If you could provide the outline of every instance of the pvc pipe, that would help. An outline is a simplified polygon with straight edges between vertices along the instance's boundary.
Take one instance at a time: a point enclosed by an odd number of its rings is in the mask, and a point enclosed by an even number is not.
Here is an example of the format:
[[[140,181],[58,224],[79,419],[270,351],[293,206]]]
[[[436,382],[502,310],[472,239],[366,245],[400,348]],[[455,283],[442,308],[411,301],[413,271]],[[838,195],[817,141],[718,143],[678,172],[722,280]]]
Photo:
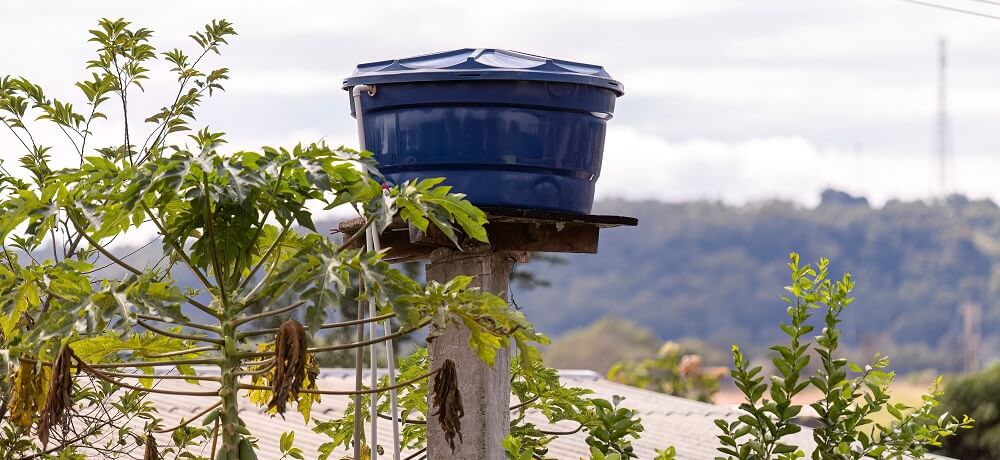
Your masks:
[[[400,460],[401,456],[401,443],[399,426],[401,422],[399,418],[399,412],[397,399],[396,380],[396,362],[394,352],[393,341],[386,341],[387,368],[388,368],[390,386],[393,387],[390,391],[390,399],[393,434],[393,460]],[[381,250],[380,236],[376,230],[372,232],[373,247],[375,251]],[[391,325],[390,320],[385,320],[383,324],[384,334],[388,336],[391,332]]]
[[[354,103],[359,145],[360,150],[367,150],[364,132],[363,113],[361,102],[362,93],[373,92],[374,88],[367,85],[359,85],[352,88],[352,96]],[[362,455],[362,443],[363,431],[361,427],[362,419],[361,395],[355,395],[355,402],[354,458],[360,460]],[[370,412],[372,427],[371,441],[369,446],[372,460],[377,460],[377,412],[374,403],[377,399],[377,395],[372,395],[373,406],[369,408]],[[356,377],[356,386],[360,387],[362,379],[360,371],[362,367],[363,354],[359,351],[356,357],[356,369],[358,373]],[[377,377],[375,373],[376,366],[374,361],[371,366],[372,376],[371,388],[375,388],[377,384]],[[366,230],[366,250],[371,248],[371,235],[370,228]],[[363,337],[364,325],[358,324],[358,335]],[[364,315],[363,310],[359,304],[358,318],[362,319]],[[370,328],[369,332],[374,338],[374,330]],[[371,310],[371,301],[369,301],[369,310]],[[375,355],[371,354],[373,361]]]
[[[374,95],[375,87],[367,85],[359,85],[352,88],[352,94],[355,110],[355,115],[359,140],[359,146],[362,151],[367,150],[364,132],[363,118],[361,104],[361,95],[364,93],[369,93],[370,95]]]
[[[377,409],[378,394],[375,393],[370,396],[370,426],[371,430],[370,435],[370,450],[371,460],[378,460],[378,434],[377,430],[378,420],[378,407]],[[377,343],[369,346],[370,364],[370,388],[374,389],[378,387]],[[366,248],[369,252],[374,249],[374,237],[375,229],[371,227],[366,229]],[[369,291],[368,308],[369,318],[374,318],[377,314],[375,296]],[[377,337],[376,322],[369,322],[369,338],[373,339]]]
[[[371,96],[375,95],[376,87],[367,85],[359,85],[352,88],[352,96],[354,104],[360,150],[367,150],[364,131],[363,112],[361,104],[362,94],[367,93]],[[399,425],[400,421],[397,397],[397,391],[394,387],[390,392],[391,412],[393,424],[393,460],[400,460],[401,454],[401,446]],[[371,418],[370,450],[372,460],[378,460],[378,435],[377,430],[378,410],[377,406],[378,394],[373,394],[370,401],[369,414]],[[390,386],[396,386],[396,363],[392,341],[386,341],[387,366],[389,374]],[[372,344],[369,350],[370,356],[370,388],[376,388],[378,384],[377,367],[377,344]],[[369,227],[366,231],[366,250],[371,251],[377,251],[381,250],[380,236],[374,228]],[[369,317],[375,317],[377,313],[374,297],[370,297],[369,302]],[[369,336],[373,339],[376,335],[376,323],[372,322],[369,326]],[[390,332],[391,327],[390,321],[386,320],[382,326],[387,336]],[[355,441],[355,458],[360,458],[360,442]],[[356,417],[360,418],[360,398],[356,402]]]

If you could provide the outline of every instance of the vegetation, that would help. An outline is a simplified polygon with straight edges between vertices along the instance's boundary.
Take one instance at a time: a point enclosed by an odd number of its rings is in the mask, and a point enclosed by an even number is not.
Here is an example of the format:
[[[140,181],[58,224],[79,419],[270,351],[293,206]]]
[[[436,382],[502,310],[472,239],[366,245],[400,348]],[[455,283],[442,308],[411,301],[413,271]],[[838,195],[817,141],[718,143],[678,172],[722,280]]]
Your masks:
[[[703,368],[701,355],[683,353],[681,345],[675,342],[667,342],[661,348],[656,358],[645,359],[637,362],[631,361],[623,361],[615,364],[609,371],[607,376],[609,380],[651,390],[705,402],[711,402],[713,396],[719,389],[721,379],[728,374],[729,368],[723,367]]]
[[[787,306],[788,322],[781,322],[780,329],[788,338],[788,344],[770,347],[774,354],[771,361],[778,372],[767,380],[760,366],[752,366],[737,345],[733,346],[733,378],[746,400],[739,406],[743,414],[736,420],[715,420],[721,431],[719,451],[730,459],[792,459],[805,457],[806,453],[788,438],[802,430],[793,420],[804,409],[792,400],[809,386],[822,392],[822,398],[809,405],[819,421],[812,435],[816,445],[811,457],[816,460],[861,459],[901,459],[905,456],[920,458],[931,448],[940,446],[942,439],[972,426],[972,420],[966,416],[959,420],[947,413],[938,415],[935,411],[940,393],[937,382],[919,407],[910,407],[902,403],[889,403],[889,390],[894,374],[886,370],[890,360],[877,354],[864,368],[837,356],[841,337],[840,316],[855,299],[850,296],[855,284],[849,274],[837,280],[829,277],[829,262],[822,258],[815,268],[800,264],[798,255],[793,253],[790,258],[791,282],[783,299]],[[816,311],[823,312],[822,328],[811,342],[807,337],[816,327],[809,323]],[[888,411],[895,419],[888,425],[873,424],[870,417],[883,410]],[[820,368],[811,375],[803,372],[814,356],[819,358]]]
[[[609,317],[596,321],[588,327],[566,333],[545,349],[544,355],[547,365],[561,369],[589,369],[604,374],[617,362],[631,362],[654,357],[662,342],[651,329],[641,327],[630,321]]]
[[[395,318],[401,325],[398,336],[429,326],[431,337],[451,322],[460,322],[472,331],[471,347],[489,364],[498,349],[513,340],[526,369],[539,365],[539,354],[529,343],[545,339],[501,298],[469,288],[470,277],[422,285],[381,260],[382,254],[338,245],[317,231],[309,209],[350,205],[366,218],[365,227],[383,231],[394,215],[424,230],[433,225],[457,242],[457,232],[485,241],[484,214],[434,179],[385,187],[370,153],[317,144],[224,153],[225,135],[202,128],[177,145],[171,135],[190,130],[198,104],[220,90],[228,75],[227,69],[201,70],[206,57],[219,51],[236,32],[226,20],[214,21],[192,36],[198,52],[192,57],[177,48],[158,55],[150,42],[152,32],[120,20],[102,20],[91,35],[99,54],[87,64],[92,76],[76,85],[84,97],[82,114],[70,103],[50,96],[26,78],[0,77],[0,120],[25,149],[18,171],[3,169],[0,178],[0,299],[2,408],[11,415],[3,421],[0,458],[97,455],[105,459],[132,455],[136,445],[145,445],[147,460],[170,454],[184,458],[202,458],[191,448],[211,442],[214,459],[245,460],[256,458],[253,431],[240,420],[238,392],[249,391],[251,400],[278,414],[294,405],[309,420],[309,407],[325,392],[315,385],[316,356],[341,347],[309,347],[309,335],[342,325],[326,322],[331,309],[372,299],[381,318]],[[130,104],[149,82],[149,65],[161,55],[172,67],[178,83],[177,98],[144,120],[153,129],[144,137],[137,136]],[[162,392],[215,399],[196,424],[165,427],[143,395]],[[134,237],[150,226],[164,254],[157,263],[136,266],[109,244],[118,238]],[[121,110],[120,144],[96,148],[87,143],[106,110]],[[196,391],[158,390],[155,382],[174,377],[151,371],[159,366],[175,370],[183,379],[204,385]],[[68,139],[60,149],[38,134],[34,120],[56,127]],[[256,322],[279,315],[292,316],[275,330],[251,327]],[[301,454],[290,435],[283,438],[282,451],[291,458]],[[192,274],[198,286],[178,286],[176,273]],[[216,366],[218,375],[197,375],[192,365]],[[155,433],[170,433],[172,445],[158,447]],[[115,265],[128,276],[108,276],[103,267]],[[420,379],[436,374],[449,375],[441,368],[426,371]],[[198,322],[186,315],[196,309],[206,321]]]
[[[788,252],[797,251],[805,258],[832,257],[836,270],[851,271],[860,282],[855,295],[867,308],[847,310],[842,317],[845,356],[864,362],[878,350],[892,356],[895,370],[903,374],[931,368],[946,374],[962,370],[962,316],[959,308],[966,302],[982,305],[982,362],[1000,359],[1000,208],[990,201],[971,201],[958,196],[934,203],[891,201],[878,208],[836,192],[827,192],[819,205],[810,209],[786,202],[767,202],[736,206],[705,202],[674,203],[609,201],[596,203],[596,212],[639,217],[639,227],[602,231],[599,255],[565,255],[565,265],[532,264],[527,267],[559,288],[517,292],[518,301],[539,329],[555,336],[552,351],[559,350],[558,366],[584,360],[571,355],[574,350],[588,351],[585,342],[563,347],[559,342],[570,331],[586,327],[604,317],[622,318],[652,329],[657,337],[682,342],[691,337],[706,342],[705,350],[726,350],[736,340],[749,357],[763,357],[769,345],[781,339],[779,330],[769,326],[781,320],[783,312],[770,308],[776,287],[784,284],[783,264]]]
[[[77,83],[84,97],[83,113],[24,78],[0,77],[0,120],[25,148],[17,173],[0,169],[0,359],[0,458],[126,458],[143,445],[145,459],[173,458],[204,459],[194,448],[211,444],[215,460],[255,460],[256,437],[240,418],[240,391],[275,415],[294,407],[319,432],[331,438],[316,454],[325,459],[337,448],[355,446],[356,456],[383,446],[366,446],[356,409],[372,401],[385,410],[389,381],[354,393],[353,405],[341,418],[322,420],[312,416],[310,406],[326,393],[316,383],[319,356],[345,347],[313,345],[311,337],[323,330],[347,327],[329,321],[332,311],[372,300],[380,318],[397,320],[400,328],[382,341],[430,326],[430,337],[454,322],[471,329],[469,345],[485,363],[492,363],[498,349],[514,343],[512,425],[504,446],[510,459],[547,459],[549,443],[557,436],[584,431],[592,460],[637,459],[632,444],[644,429],[635,410],[560,384],[557,372],[543,365],[534,344],[547,342],[516,308],[497,296],[469,288],[471,277],[422,284],[384,262],[381,254],[334,243],[318,232],[309,209],[349,205],[365,218],[365,226],[381,232],[395,216],[425,231],[431,224],[457,243],[459,234],[485,242],[484,214],[436,179],[385,186],[370,153],[315,144],[222,153],[226,136],[202,127],[180,145],[170,135],[190,130],[200,102],[222,88],[229,72],[224,68],[207,71],[199,67],[210,53],[218,53],[235,32],[227,21],[214,21],[192,36],[198,52],[192,57],[177,49],[160,54],[173,68],[179,86],[174,100],[144,120],[153,128],[143,139],[130,124],[130,102],[149,82],[149,64],[159,57],[150,42],[153,33],[120,20],[102,20],[91,35],[98,48],[90,79]],[[791,420],[803,409],[791,400],[808,385],[820,389],[825,397],[811,406],[823,423],[814,432],[817,459],[889,458],[921,454],[972,421],[934,414],[936,392],[926,396],[920,408],[888,403],[888,360],[878,357],[863,369],[837,357],[842,313],[852,301],[850,276],[832,282],[825,259],[816,269],[801,265],[793,254],[787,325],[780,326],[790,344],[772,347],[777,374],[768,383],[736,346],[732,376],[747,398],[738,421],[718,420],[722,454],[741,459],[799,458],[805,454],[785,439],[800,429]],[[452,434],[460,434],[460,414],[443,410],[432,415],[427,400],[455,395],[427,384],[430,376],[454,386],[454,364],[433,368],[424,348],[401,360],[398,390],[404,418],[403,445],[419,451],[426,442],[426,425],[437,420]],[[168,393],[215,400],[191,422],[166,428],[145,394]],[[115,239],[139,235],[148,228],[163,250],[160,261],[140,266],[110,245]],[[121,110],[121,143],[95,148],[86,144],[107,109]],[[651,366],[691,378],[695,362],[669,347]],[[550,423],[572,421],[578,426],[567,433],[544,430],[524,421],[527,411],[540,411]],[[68,139],[64,148],[54,147],[34,130],[33,122],[49,123]],[[291,431],[282,435],[279,448],[285,458],[307,458]],[[824,309],[824,327],[813,344],[805,339],[813,311]],[[156,384],[174,377],[203,385],[196,390],[163,390]],[[869,415],[885,409],[897,420],[866,432]],[[807,379],[803,373],[814,352],[820,359],[819,371]],[[193,365],[215,366],[219,373],[198,374]],[[675,450],[659,450],[657,460],[673,459]],[[179,285],[181,272],[198,285]],[[287,318],[274,328],[266,327],[273,317]],[[162,366],[177,374],[153,373]],[[197,310],[204,323],[187,316]],[[155,434],[170,435],[163,446]]]
[[[940,413],[961,413],[968,414],[977,421],[972,429],[960,431],[954,438],[945,439],[941,450],[942,454],[965,460],[983,460],[1000,458],[1000,365],[996,365],[981,373],[954,379],[946,382],[944,394],[941,399]]]

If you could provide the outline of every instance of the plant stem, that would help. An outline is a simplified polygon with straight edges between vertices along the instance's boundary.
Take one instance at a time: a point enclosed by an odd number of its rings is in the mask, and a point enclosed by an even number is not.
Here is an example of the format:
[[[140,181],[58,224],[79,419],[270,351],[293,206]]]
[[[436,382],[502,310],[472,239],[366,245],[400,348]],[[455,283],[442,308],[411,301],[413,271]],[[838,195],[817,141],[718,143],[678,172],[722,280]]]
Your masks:
[[[182,421],[177,425],[168,428],[164,428],[150,431],[156,433],[168,433],[184,427],[218,407],[222,403],[220,402],[213,404],[186,419],[182,419]]]
[[[205,275],[195,266],[179,244],[172,240],[166,239],[173,248],[181,259],[190,269],[201,283],[206,290],[211,291],[212,286]],[[164,226],[157,217],[144,202],[140,201],[139,203],[162,235],[166,238],[167,232]]]
[[[220,432],[222,440],[221,450],[223,458],[239,460],[239,444],[242,437],[238,431],[240,422],[238,416],[239,406],[237,394],[239,389],[238,372],[240,368],[241,357],[237,345],[237,336],[236,325],[233,319],[234,313],[232,307],[227,305],[223,310],[222,335],[224,342],[222,349],[223,360],[220,367],[222,383],[219,393],[222,401],[222,406]]]
[[[243,317],[234,321],[235,325],[237,326],[257,320],[273,316],[276,316],[297,309],[306,303],[306,301],[300,301],[285,307],[275,310],[271,310]]]
[[[359,320],[353,320],[323,324],[317,329],[332,329],[352,326],[360,324],[366,324],[370,322],[375,322],[390,319],[396,317],[396,313],[389,313],[371,318],[366,318]],[[270,328],[268,329],[261,329],[239,333],[240,339],[245,338],[263,335],[275,334],[278,330],[278,328]],[[307,325],[305,330],[311,330]]]
[[[209,343],[219,345],[223,345],[223,340],[207,337],[176,333],[157,328],[141,320],[136,320],[138,325],[154,333],[168,337],[184,340]]]

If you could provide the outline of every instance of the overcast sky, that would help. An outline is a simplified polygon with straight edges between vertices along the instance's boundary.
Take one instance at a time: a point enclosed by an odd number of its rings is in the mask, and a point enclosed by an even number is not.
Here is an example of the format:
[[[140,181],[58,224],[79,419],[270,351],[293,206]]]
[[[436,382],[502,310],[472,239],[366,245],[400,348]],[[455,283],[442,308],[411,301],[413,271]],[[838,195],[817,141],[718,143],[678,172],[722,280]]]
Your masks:
[[[150,2],[6,1],[0,8],[0,74],[26,75],[58,98],[79,98],[71,83],[85,75],[83,62],[93,54],[86,35],[100,17],[123,17],[157,32],[154,43],[161,50],[194,45],[186,35],[214,17],[232,20],[240,35],[208,65],[230,67],[233,75],[225,93],[205,103],[200,120],[228,134],[232,145],[245,148],[325,139],[334,144],[356,145],[347,97],[339,85],[357,63],[466,47],[496,47],[603,65],[627,89],[609,126],[604,171],[598,184],[598,196],[672,200],[707,198],[736,203],[775,197],[813,204],[821,188],[832,186],[882,202],[891,198],[922,198],[936,192],[931,160],[936,94],[937,38],[947,36],[951,53],[949,99],[955,151],[952,189],[977,197],[1000,197],[1000,22],[889,0],[666,0],[642,2],[524,1],[481,2],[381,1],[354,2],[353,12],[345,2],[250,2],[192,1]],[[170,77],[150,87],[138,106],[150,111],[167,103]],[[967,0],[933,0],[947,5],[1000,14],[1000,8]],[[20,154],[10,133],[0,132],[0,156],[9,161]]]

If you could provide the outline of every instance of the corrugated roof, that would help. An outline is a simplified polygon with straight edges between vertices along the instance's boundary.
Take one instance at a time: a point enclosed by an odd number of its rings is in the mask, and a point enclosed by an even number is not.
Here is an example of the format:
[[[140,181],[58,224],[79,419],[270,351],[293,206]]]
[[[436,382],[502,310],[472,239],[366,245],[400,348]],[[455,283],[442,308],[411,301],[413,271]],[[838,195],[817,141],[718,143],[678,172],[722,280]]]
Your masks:
[[[655,450],[672,445],[676,447],[678,460],[711,460],[717,455],[718,430],[713,421],[718,418],[733,419],[738,416],[737,411],[729,408],[690,400],[611,382],[591,371],[559,371],[565,385],[589,389],[598,397],[609,399],[615,395],[626,397],[622,405],[639,411],[645,430],[640,440],[632,443],[640,459],[649,459],[655,457]],[[300,413],[290,411],[284,420],[280,417],[271,417],[245,399],[241,391],[243,399],[241,417],[259,439],[258,457],[262,460],[277,460],[280,456],[278,445],[280,435],[284,432],[295,430],[295,444],[308,455],[316,453],[316,446],[329,441],[328,437],[316,433],[305,425]],[[165,419],[164,426],[173,426],[215,402],[212,398],[151,394],[150,398],[159,410],[159,415]],[[550,444],[550,455],[560,459],[575,460],[589,456],[585,441],[586,433],[581,432],[570,436],[561,436]],[[345,369],[327,369],[321,373],[318,383],[320,388],[334,390],[351,390],[354,385],[354,371]],[[314,405],[312,411],[313,417],[334,419],[343,415],[349,397],[323,395],[322,402]],[[529,413],[526,420],[543,428],[550,427],[559,430],[569,430],[576,427],[571,423],[562,423],[554,427],[546,422],[541,414]],[[814,445],[809,428],[805,428],[791,438],[794,443],[810,451]],[[391,424],[381,419],[379,426],[379,441],[385,447],[392,439]],[[183,381],[167,380],[160,383],[157,388],[181,389],[193,387]],[[170,445],[168,435],[159,435],[160,446]],[[349,452],[336,452],[329,458],[338,459]]]

